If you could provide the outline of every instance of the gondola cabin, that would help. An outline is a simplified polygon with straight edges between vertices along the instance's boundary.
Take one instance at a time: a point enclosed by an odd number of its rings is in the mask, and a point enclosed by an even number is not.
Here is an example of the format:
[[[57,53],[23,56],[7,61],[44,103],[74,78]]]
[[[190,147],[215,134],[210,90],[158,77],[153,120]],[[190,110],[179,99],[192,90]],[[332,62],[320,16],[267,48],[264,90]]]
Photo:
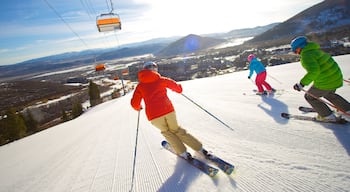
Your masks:
[[[102,14],[96,17],[96,24],[99,31],[100,32],[106,32],[110,31],[121,30],[121,22],[120,18],[118,14],[110,13],[106,13],[108,14]]]

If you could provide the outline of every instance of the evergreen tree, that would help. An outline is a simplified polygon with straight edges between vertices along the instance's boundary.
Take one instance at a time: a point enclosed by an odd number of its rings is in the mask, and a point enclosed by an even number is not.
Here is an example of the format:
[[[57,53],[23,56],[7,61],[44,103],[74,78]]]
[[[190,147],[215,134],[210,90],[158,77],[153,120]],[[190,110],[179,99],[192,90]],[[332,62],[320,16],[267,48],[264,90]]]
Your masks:
[[[89,91],[90,105],[93,106],[100,104],[102,101],[100,96],[100,92],[98,88],[97,84],[96,84],[91,80],[90,79],[89,86]]]
[[[4,121],[1,117],[0,122],[0,145],[6,144],[7,142],[7,138],[5,134],[6,134],[5,130],[5,126]]]
[[[119,89],[114,89],[111,95],[112,99],[119,98],[121,96],[120,91]]]
[[[65,110],[63,108],[62,110],[62,117],[61,118],[63,122],[65,122],[70,120]]]
[[[83,113],[83,108],[81,102],[77,101],[75,102],[74,103],[72,109],[72,117],[75,118],[79,116]]]
[[[27,127],[26,126],[23,118],[19,115],[16,112],[13,108],[10,108],[6,113],[6,118],[3,119],[5,136],[5,140],[13,141],[21,138],[25,136]]]
[[[25,122],[27,129],[27,133],[34,133],[38,131],[38,123],[34,118],[31,112],[28,109],[27,114],[28,115],[24,117]]]

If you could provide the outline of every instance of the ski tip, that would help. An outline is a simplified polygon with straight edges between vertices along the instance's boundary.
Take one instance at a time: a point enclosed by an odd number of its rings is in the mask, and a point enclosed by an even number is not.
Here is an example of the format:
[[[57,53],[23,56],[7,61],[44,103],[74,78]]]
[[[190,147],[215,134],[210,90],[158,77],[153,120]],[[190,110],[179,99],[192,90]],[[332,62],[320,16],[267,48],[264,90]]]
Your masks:
[[[216,178],[218,173],[219,173],[219,170],[215,170],[211,172],[208,174],[208,175],[213,178]]]
[[[224,172],[228,175],[232,175],[230,174],[234,173],[235,169],[236,168],[232,167],[228,169]]]
[[[233,170],[230,175],[229,173],[228,176],[229,176],[233,178],[237,175],[237,166],[234,166]]]
[[[281,117],[283,117],[289,119],[290,118],[290,114],[286,113],[281,113]]]
[[[298,107],[299,111],[301,111],[307,113],[312,112],[316,112],[312,107],[300,106]]]
[[[163,146],[165,146],[168,142],[164,140],[161,142],[162,147]]]
[[[339,124],[346,124],[350,122],[346,120],[347,119],[341,118],[336,122]]]

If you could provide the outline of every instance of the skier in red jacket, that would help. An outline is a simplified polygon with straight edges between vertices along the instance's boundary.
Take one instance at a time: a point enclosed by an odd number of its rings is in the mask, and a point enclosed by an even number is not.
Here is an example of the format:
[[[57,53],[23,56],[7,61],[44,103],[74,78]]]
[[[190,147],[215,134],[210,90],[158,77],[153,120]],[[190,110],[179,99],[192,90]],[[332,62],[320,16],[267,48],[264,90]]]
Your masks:
[[[158,65],[154,62],[150,61],[143,64],[143,69],[138,74],[139,83],[134,92],[131,101],[131,106],[138,111],[142,109],[141,100],[144,100],[146,115],[151,124],[160,129],[161,133],[166,139],[177,154],[187,159],[192,159],[192,155],[186,151],[185,143],[194,150],[206,155],[207,151],[203,149],[201,142],[186,131],[185,129],[178,125],[174,108],[170,100],[167,95],[167,88],[178,93],[182,93],[182,86],[173,80],[169,78],[161,76],[158,72]]]

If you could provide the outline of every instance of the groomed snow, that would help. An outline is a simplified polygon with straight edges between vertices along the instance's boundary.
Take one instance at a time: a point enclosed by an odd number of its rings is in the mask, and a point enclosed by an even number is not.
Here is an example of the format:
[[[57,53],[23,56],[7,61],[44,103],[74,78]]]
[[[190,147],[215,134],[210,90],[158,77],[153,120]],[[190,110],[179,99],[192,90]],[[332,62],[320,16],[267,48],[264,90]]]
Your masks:
[[[305,73],[298,62],[267,68],[269,74],[267,80],[280,92],[273,97],[261,97],[254,95],[255,85],[247,79],[248,70],[214,77],[182,82],[184,94],[233,129],[228,128],[180,94],[168,91],[176,109],[179,123],[191,133],[202,141],[205,148],[237,166],[236,175],[228,176],[221,171],[216,178],[211,178],[162,148],[159,144],[164,137],[146,119],[144,111],[141,111],[138,133],[138,140],[133,191],[143,192],[166,191],[243,191],[247,192],[308,191],[350,191],[350,125],[323,124],[311,122],[281,119],[280,112],[287,112],[301,114],[297,109],[300,105],[307,105],[302,92],[293,91],[292,87]],[[9,144],[0,147],[0,192],[83,192],[94,191],[98,192],[129,191],[131,187],[138,113],[130,107],[131,93],[123,97],[101,104],[91,109],[78,118]],[[341,66],[345,80],[350,77],[350,55],[334,57]],[[337,92],[350,101],[350,85],[345,83]]]

